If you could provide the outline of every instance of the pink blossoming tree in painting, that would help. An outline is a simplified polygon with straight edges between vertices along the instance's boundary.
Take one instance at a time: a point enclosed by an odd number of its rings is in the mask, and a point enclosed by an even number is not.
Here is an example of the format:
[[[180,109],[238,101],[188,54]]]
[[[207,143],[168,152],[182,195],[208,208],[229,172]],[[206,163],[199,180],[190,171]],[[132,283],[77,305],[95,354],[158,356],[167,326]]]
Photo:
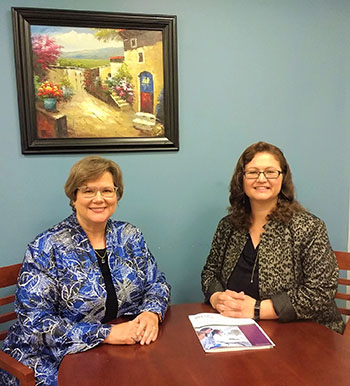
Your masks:
[[[56,63],[58,58],[60,55],[62,46],[56,44],[55,38],[51,38],[47,35],[33,35],[32,38],[33,65],[34,69],[34,74],[38,76],[38,81],[42,82],[46,80],[48,67]]]

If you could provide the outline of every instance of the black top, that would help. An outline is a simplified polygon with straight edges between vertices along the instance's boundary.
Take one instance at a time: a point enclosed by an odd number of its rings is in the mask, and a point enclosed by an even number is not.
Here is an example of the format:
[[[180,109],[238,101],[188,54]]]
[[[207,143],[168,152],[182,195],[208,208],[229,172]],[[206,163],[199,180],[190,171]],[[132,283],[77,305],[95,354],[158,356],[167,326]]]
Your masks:
[[[255,250],[250,234],[249,235],[248,239],[236,265],[228,281],[227,288],[228,289],[238,292],[242,291],[246,294],[256,299],[260,299],[259,293],[259,289],[258,282],[259,284],[258,271],[259,264],[258,257],[258,252],[259,244]]]
[[[108,264],[108,259],[106,258],[102,260],[101,258],[97,256],[98,263],[100,267],[102,273],[106,288],[107,293],[106,306],[106,310],[105,315],[101,322],[106,323],[116,318],[118,309],[118,305],[117,298],[114,285],[113,284],[110,270]],[[100,256],[104,256],[106,249],[97,249],[96,251]]]

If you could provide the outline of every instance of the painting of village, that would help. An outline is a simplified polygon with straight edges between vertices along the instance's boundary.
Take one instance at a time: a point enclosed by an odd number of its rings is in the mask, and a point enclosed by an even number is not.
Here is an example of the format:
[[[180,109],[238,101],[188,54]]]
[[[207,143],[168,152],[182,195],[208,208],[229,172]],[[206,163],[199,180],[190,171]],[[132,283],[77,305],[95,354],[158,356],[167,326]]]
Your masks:
[[[70,138],[153,137],[164,136],[164,92],[162,32],[155,30],[109,29],[85,28],[32,25],[30,31],[31,40],[37,133],[37,138]]]

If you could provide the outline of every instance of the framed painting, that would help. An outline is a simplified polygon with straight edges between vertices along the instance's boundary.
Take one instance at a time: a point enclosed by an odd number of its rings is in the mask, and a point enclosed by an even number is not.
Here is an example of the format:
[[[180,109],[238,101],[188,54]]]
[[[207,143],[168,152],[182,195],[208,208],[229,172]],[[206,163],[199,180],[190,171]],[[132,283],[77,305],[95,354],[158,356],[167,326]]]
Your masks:
[[[22,153],[25,154],[174,150],[179,150],[178,119],[177,36],[176,15],[154,15],[29,8],[12,8],[12,16]]]

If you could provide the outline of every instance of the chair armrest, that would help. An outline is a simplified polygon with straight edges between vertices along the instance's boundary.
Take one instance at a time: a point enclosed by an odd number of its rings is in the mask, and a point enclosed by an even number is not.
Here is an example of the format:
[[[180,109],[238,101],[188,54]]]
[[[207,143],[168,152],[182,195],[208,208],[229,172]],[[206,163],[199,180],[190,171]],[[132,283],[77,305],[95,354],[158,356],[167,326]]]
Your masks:
[[[4,370],[10,374],[16,377],[20,382],[20,386],[35,386],[35,379],[33,370],[26,366],[21,363],[14,358],[0,350],[0,368]]]

